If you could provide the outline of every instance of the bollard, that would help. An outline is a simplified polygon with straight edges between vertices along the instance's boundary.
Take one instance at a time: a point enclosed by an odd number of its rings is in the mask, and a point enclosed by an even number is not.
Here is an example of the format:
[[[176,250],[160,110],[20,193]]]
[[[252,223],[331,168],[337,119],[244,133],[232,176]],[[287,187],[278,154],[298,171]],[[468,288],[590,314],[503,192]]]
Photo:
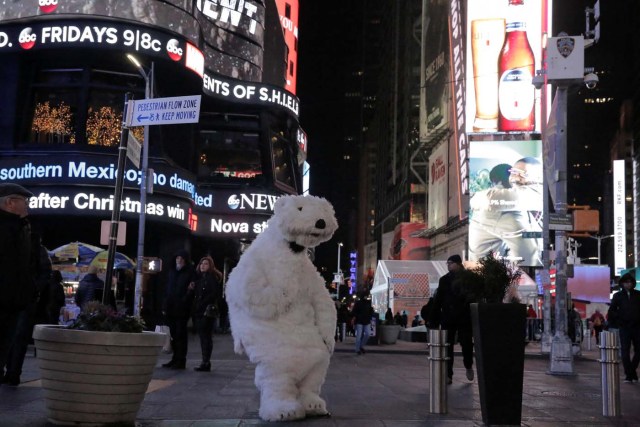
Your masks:
[[[599,361],[601,365],[602,401],[603,409],[603,416],[612,417],[621,415],[620,402],[619,352],[619,339],[617,334],[612,332],[604,331],[600,333],[600,353],[601,357]]]
[[[429,350],[430,372],[431,383],[430,390],[430,413],[441,414],[447,413],[447,386],[446,382],[447,376],[447,361],[449,358],[447,354],[448,347],[447,342],[447,331],[438,329],[429,329]]]

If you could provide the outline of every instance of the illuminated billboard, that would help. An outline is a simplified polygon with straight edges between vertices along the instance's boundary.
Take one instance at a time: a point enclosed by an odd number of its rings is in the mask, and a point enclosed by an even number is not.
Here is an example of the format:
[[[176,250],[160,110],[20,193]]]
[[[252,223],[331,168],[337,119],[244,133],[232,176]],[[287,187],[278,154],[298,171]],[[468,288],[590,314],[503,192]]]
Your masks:
[[[469,260],[475,261],[491,253],[515,262],[522,266],[540,267],[542,250],[543,173],[542,162],[542,149],[540,140],[526,141],[470,141],[470,208],[469,231]]]
[[[297,54],[298,32],[298,13],[299,9],[297,0],[276,0],[279,17],[284,33],[285,42],[288,48],[288,53],[286,79],[285,89],[294,94],[296,93],[297,75]]]
[[[429,185],[428,192],[429,196],[428,209],[428,228],[438,228],[446,225],[448,218],[448,176],[449,172],[448,145],[444,142],[434,150],[429,158]]]
[[[486,0],[467,2],[467,65],[466,70],[468,78],[467,83],[466,105],[467,117],[466,128],[467,132],[541,132],[541,109],[539,91],[536,91],[531,82],[536,70],[541,69],[542,47],[542,33],[548,32],[546,14],[550,0],[537,1],[529,0]]]
[[[615,160],[613,164],[613,208],[614,222],[613,226],[614,232],[614,269],[616,276],[620,276],[622,270],[627,268],[626,257],[626,233],[625,190],[626,186],[625,181],[625,160]]]

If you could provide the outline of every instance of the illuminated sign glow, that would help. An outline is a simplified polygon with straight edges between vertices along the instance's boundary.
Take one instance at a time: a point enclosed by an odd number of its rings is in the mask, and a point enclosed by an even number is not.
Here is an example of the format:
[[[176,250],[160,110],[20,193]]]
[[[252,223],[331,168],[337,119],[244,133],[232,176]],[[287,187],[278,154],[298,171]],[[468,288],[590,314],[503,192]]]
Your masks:
[[[613,206],[614,222],[613,226],[614,232],[614,263],[615,275],[619,276],[622,270],[627,268],[626,251],[626,233],[625,229],[626,223],[625,200],[625,160],[615,160],[613,163]]]

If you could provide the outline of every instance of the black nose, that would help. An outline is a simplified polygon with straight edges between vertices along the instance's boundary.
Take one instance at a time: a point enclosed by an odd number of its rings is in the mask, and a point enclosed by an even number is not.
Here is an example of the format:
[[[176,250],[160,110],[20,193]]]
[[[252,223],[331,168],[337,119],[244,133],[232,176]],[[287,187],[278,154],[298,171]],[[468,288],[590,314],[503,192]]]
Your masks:
[[[315,228],[320,229],[324,229],[326,226],[326,224],[324,220],[322,219],[320,219],[316,222],[315,227]]]

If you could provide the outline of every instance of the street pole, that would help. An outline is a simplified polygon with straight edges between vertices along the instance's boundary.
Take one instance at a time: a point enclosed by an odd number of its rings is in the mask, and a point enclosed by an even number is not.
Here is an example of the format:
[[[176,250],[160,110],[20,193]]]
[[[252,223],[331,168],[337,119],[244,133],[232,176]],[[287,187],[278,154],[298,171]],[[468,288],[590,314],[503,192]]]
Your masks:
[[[614,237],[614,235],[608,235],[604,236],[590,236],[591,238],[596,239],[597,239],[598,245],[597,249],[598,251],[597,257],[598,259],[598,265],[601,265],[601,241],[608,238]]]
[[[140,194],[140,209],[138,233],[138,239],[136,265],[136,275],[134,297],[134,316],[140,317],[142,296],[143,265],[145,241],[146,211],[146,204],[148,188],[148,175],[149,139],[149,125],[144,125],[144,137],[142,147],[142,160],[141,171]],[[151,62],[151,70],[147,73],[136,59],[131,55],[127,56],[135,66],[145,81],[145,99],[153,99],[154,67],[154,62]]]
[[[337,266],[336,277],[337,283],[336,296],[336,300],[338,300],[339,302],[340,296],[340,289],[343,279],[341,273],[340,263],[341,261],[341,248],[343,245],[340,241],[338,244]]]
[[[337,268],[337,273],[341,273],[340,263],[341,261],[341,248],[343,245],[342,243],[338,243],[338,251]]]
[[[549,373],[553,375],[574,375],[572,344],[566,333],[567,329],[567,263],[566,232],[562,230],[556,230],[555,235],[556,267],[555,329],[555,333],[551,343],[551,357]],[[557,100],[556,119],[557,131],[556,148],[555,152],[556,156],[555,187],[556,191],[555,210],[561,217],[566,216],[567,209],[567,110],[568,84],[559,84],[556,93]]]
[[[130,93],[126,93],[123,111],[123,118],[121,126],[121,132],[120,141],[118,149],[118,161],[116,181],[114,192],[114,201],[110,226],[110,230],[105,284],[103,289],[102,302],[104,304],[111,303],[107,299],[107,295],[109,295],[112,288],[112,282],[118,232],[121,209],[120,208],[123,190],[124,170],[126,159],[127,142],[129,129],[126,124],[128,102],[133,95]]]

